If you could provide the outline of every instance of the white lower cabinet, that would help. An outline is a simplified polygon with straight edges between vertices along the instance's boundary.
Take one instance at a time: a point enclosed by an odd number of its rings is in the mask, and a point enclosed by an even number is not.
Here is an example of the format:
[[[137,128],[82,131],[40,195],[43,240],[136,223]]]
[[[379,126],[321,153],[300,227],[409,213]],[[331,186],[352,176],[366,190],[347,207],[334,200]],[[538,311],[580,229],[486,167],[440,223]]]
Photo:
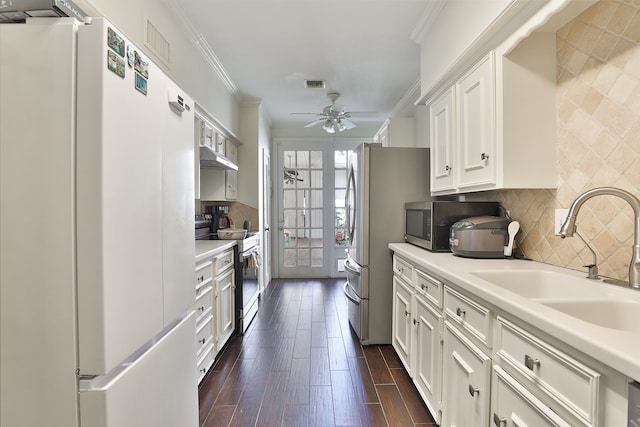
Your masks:
[[[498,427],[541,427],[546,426],[571,427],[571,425],[563,420],[547,406],[498,366],[494,366],[492,375],[491,406],[491,425]]]
[[[490,387],[491,358],[469,340],[449,321],[445,321],[444,343],[443,392],[444,405],[442,419],[442,426],[484,427],[488,425],[488,419]]]
[[[453,283],[447,283],[423,266],[394,254],[393,299],[393,347],[407,370],[435,421],[442,427],[486,427],[559,426],[606,427],[619,424],[622,415],[615,411],[605,411],[606,405],[620,405],[620,390],[625,390],[624,378],[602,364],[588,362],[588,356],[583,355],[517,319],[517,313],[505,313],[472,295]]]
[[[196,302],[194,306],[196,313],[196,336],[198,383],[203,379],[212,366],[218,353],[232,335],[235,329],[235,291],[234,253],[232,248],[218,253],[196,263]]]
[[[412,338],[411,317],[412,288],[396,275],[393,280],[393,305],[392,328],[392,337],[393,345],[399,357],[410,376],[412,372],[411,359],[411,342]]]
[[[437,423],[441,423],[441,412],[440,403],[442,399],[442,369],[443,341],[442,336],[443,316],[439,313],[421,297],[417,293],[414,297],[414,319],[416,320],[414,341],[415,359],[413,377],[415,385]]]

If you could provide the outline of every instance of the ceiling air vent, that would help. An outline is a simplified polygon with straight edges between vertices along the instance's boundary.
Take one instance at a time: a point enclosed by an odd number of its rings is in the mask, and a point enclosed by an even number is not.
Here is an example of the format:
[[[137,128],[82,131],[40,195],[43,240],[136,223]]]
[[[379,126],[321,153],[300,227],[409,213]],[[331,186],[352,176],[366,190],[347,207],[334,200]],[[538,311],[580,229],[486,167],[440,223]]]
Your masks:
[[[148,19],[146,23],[145,42],[145,46],[151,49],[166,66],[170,68],[170,59],[171,47],[169,42]]]
[[[308,88],[314,89],[317,88],[325,88],[325,82],[322,80],[305,80],[305,87]]]

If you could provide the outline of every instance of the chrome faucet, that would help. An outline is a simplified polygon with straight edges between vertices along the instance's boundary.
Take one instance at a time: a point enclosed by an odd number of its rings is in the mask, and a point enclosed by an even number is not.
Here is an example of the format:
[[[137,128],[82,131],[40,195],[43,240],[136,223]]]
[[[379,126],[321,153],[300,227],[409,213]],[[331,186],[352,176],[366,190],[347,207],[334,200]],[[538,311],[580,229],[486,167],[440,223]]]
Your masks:
[[[560,229],[560,236],[563,238],[568,237],[572,237],[576,230],[576,220],[577,214],[584,202],[596,196],[603,195],[609,195],[616,196],[628,202],[632,207],[634,214],[634,243],[632,247],[633,253],[629,268],[629,287],[640,290],[640,200],[630,193],[621,189],[610,187],[600,187],[586,191],[575,199],[570,208],[565,222]]]

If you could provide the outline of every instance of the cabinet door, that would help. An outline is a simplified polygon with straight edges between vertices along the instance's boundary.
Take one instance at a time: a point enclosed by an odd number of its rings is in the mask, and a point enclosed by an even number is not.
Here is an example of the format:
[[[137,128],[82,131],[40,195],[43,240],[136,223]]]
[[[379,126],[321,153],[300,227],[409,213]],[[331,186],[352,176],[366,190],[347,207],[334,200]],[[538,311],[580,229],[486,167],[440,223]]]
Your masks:
[[[439,424],[441,420],[440,404],[441,400],[442,368],[443,342],[441,338],[443,322],[443,316],[430,307],[421,297],[415,297],[414,314],[414,319],[416,331],[415,338],[415,344],[414,381],[417,388],[424,400],[435,421]]]
[[[445,320],[444,347],[444,367],[443,398],[444,404],[442,426],[473,427],[487,427],[489,422],[488,412],[489,408],[490,378],[491,359],[459,332],[455,326]]]
[[[456,83],[457,133],[458,146],[457,155],[457,184],[458,188],[481,186],[489,184],[495,184],[496,147],[495,128],[495,72],[493,52],[480,62]]]
[[[393,282],[393,299],[392,336],[393,347],[410,375],[412,375],[410,359],[412,326],[411,309],[412,290],[394,275]]]
[[[529,392],[520,384],[499,367],[494,365],[494,371],[492,377],[492,405],[491,423],[498,427],[541,427],[545,426],[562,427],[569,427],[570,424],[561,419],[559,416]]]
[[[429,109],[430,117],[431,172],[431,192],[435,192],[454,189],[455,185],[453,169],[453,164],[455,144],[454,109],[454,90],[452,86],[430,105]]]
[[[235,328],[235,290],[234,281],[235,277],[234,270],[231,269],[217,278],[217,306],[218,310],[217,314],[218,340],[218,352],[226,342],[232,335]]]

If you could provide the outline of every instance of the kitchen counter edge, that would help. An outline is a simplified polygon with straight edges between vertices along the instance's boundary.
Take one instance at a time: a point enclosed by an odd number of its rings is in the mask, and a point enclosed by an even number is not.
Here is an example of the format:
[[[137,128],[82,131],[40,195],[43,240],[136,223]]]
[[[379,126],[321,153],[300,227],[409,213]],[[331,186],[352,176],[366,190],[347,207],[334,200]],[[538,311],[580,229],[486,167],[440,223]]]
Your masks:
[[[195,262],[197,263],[205,259],[215,255],[228,249],[232,248],[238,244],[235,240],[195,240]]]

